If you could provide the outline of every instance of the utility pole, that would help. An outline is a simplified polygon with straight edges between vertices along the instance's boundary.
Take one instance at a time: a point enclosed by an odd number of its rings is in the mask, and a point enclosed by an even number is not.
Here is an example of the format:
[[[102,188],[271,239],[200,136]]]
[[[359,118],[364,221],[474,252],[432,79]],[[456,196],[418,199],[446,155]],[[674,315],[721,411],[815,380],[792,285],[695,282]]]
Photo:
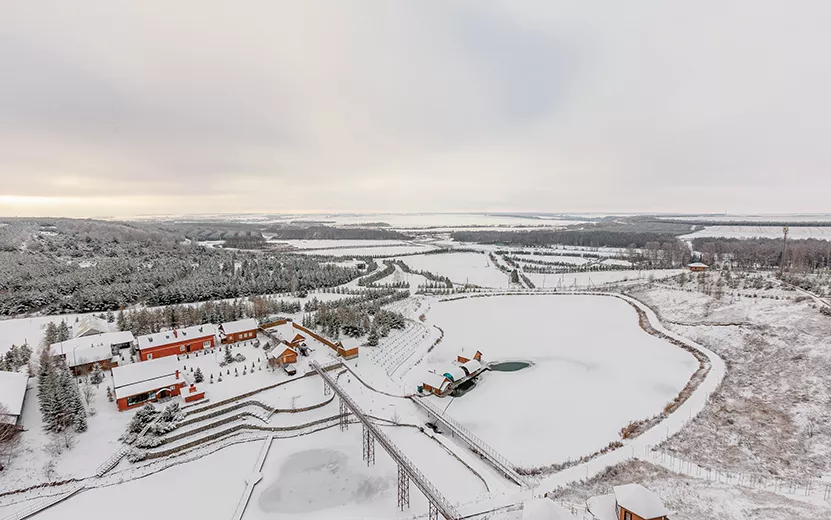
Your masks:
[[[780,278],[783,274],[786,261],[787,249],[787,241],[789,232],[789,228],[786,224],[783,228],[783,245],[781,258],[779,272]]]

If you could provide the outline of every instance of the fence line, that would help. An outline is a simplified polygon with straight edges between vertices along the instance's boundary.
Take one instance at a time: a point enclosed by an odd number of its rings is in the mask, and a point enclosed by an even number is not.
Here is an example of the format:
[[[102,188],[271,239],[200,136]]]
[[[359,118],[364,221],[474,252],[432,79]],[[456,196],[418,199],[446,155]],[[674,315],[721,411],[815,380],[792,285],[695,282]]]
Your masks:
[[[767,473],[734,471],[704,466],[683,458],[672,452],[647,447],[643,457],[638,457],[651,463],[681,474],[724,484],[758,490],[768,491],[784,495],[820,496],[825,500],[831,499],[831,482],[812,477],[805,477],[799,478],[778,476]]]

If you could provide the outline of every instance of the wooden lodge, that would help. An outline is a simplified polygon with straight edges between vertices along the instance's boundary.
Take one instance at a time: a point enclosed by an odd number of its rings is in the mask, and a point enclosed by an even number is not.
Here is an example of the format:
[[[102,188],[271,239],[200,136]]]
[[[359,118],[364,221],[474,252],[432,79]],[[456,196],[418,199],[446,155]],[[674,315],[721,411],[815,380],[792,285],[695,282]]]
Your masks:
[[[177,358],[168,356],[112,368],[114,393],[119,410],[123,411],[165,398],[179,395],[186,382],[179,372]]]
[[[256,320],[252,318],[248,318],[230,322],[226,322],[219,325],[218,330],[221,341],[221,343],[226,344],[235,343],[241,341],[256,339],[257,335],[258,325]]]
[[[289,364],[297,363],[298,349],[287,344],[282,343],[266,354],[266,359],[267,357],[270,366],[283,366]]]
[[[130,331],[122,332],[110,332],[83,336],[50,345],[50,352],[52,356],[62,358],[73,373],[77,376],[90,372],[97,363],[103,371],[118,365],[119,361],[118,351],[122,348],[128,348],[135,344],[135,339]]]
[[[701,262],[696,262],[688,264],[688,269],[692,272],[701,272],[706,271],[709,267],[708,265]]]
[[[205,324],[140,336],[138,340],[139,355],[142,361],[183,354],[211,348],[215,345],[215,327],[211,324]]]
[[[477,361],[481,362],[482,357],[482,353],[478,350],[471,351],[463,350],[457,355],[457,362],[463,364],[473,359]]]
[[[587,508],[595,520],[669,520],[670,513],[663,503],[658,495],[639,484],[633,483],[620,486],[614,486],[612,494],[593,497],[587,501]]]

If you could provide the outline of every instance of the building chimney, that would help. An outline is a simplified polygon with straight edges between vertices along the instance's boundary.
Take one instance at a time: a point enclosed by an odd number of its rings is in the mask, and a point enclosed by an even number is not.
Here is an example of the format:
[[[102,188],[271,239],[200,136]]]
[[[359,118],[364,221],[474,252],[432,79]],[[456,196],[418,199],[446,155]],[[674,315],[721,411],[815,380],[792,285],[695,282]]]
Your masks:
[[[178,338],[178,332],[177,330],[173,330],[173,333],[174,337]]]
[[[175,372],[175,379],[179,379],[179,371],[178,368]]]

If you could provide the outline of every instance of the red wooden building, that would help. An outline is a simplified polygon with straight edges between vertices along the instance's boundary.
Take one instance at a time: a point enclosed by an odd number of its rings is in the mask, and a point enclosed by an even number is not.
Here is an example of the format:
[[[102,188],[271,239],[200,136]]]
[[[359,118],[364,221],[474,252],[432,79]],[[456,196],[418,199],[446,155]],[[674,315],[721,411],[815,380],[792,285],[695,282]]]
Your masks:
[[[179,395],[186,383],[178,368],[178,360],[174,357],[165,357],[144,362],[139,362],[112,368],[114,393],[120,411],[136,407],[168,397]]]
[[[205,324],[151,334],[138,337],[138,345],[140,357],[142,361],[168,356],[184,354],[210,348],[215,345],[215,326],[211,324]]]
[[[254,339],[256,339],[257,335],[258,325],[256,320],[252,318],[243,319],[219,324],[218,330],[222,343],[225,344]]]

